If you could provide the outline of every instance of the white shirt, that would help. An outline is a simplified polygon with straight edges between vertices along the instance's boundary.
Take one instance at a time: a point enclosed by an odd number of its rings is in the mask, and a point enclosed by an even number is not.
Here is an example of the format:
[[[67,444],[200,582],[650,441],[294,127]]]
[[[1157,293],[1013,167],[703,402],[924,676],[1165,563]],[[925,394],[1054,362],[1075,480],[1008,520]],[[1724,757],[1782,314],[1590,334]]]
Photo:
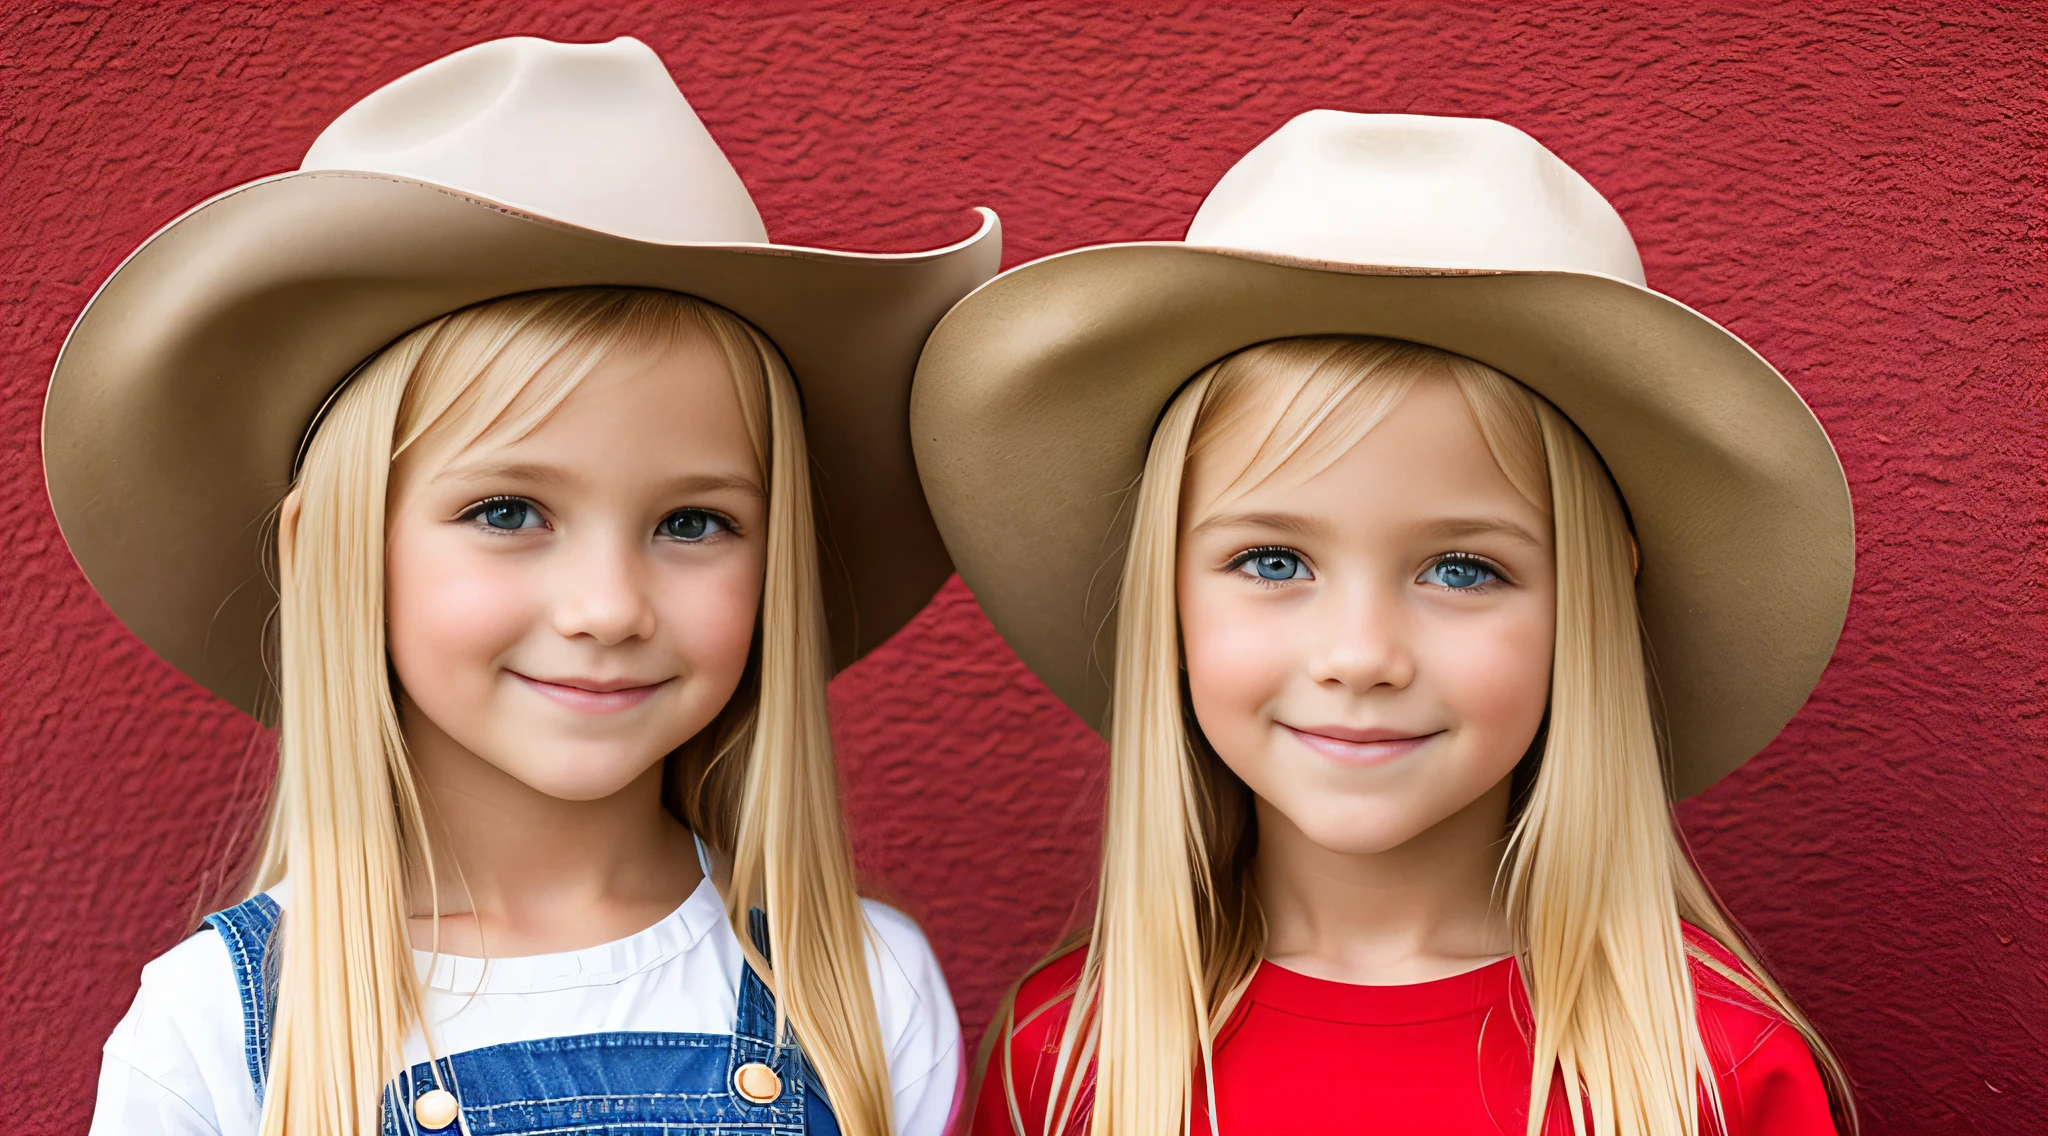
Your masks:
[[[612,942],[565,953],[489,960],[414,952],[428,991],[427,1014],[442,1056],[498,1044],[595,1033],[641,1031],[730,1035],[734,1023],[743,955],[716,889],[707,877],[676,911],[642,932]],[[209,926],[145,966],[136,1000],[106,1043],[91,1136],[254,1136],[260,1116],[246,1062],[240,997],[225,940]],[[862,901],[871,929],[868,968],[886,1054],[897,1136],[941,1136],[951,1120],[963,1074],[960,1028],[942,972],[923,934],[908,917],[874,900]],[[414,1037],[405,1048],[408,1066],[429,1059],[424,1037]],[[268,893],[288,907],[287,886]]]

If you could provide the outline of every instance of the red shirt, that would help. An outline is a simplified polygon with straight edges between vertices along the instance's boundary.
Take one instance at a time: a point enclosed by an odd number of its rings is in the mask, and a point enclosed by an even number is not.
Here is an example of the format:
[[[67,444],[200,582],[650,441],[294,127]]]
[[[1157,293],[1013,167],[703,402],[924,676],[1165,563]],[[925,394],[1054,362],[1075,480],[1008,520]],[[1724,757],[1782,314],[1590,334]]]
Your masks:
[[[1526,1033],[1527,1003],[1513,958],[1450,978],[1406,986],[1363,986],[1316,979],[1263,962],[1214,1047],[1218,1131],[1225,1136],[1294,1136],[1354,1132],[1388,1136],[1523,1136],[1527,1114],[1531,1061]],[[1695,962],[1693,972],[1702,1035],[1718,1079],[1728,1136],[1835,1136],[1828,1099],[1812,1055],[1798,1031],[1713,970]],[[1071,993],[1085,959],[1078,948],[1026,980],[1015,1002],[1021,1027],[1009,1043],[1025,1136],[1040,1136],[1052,1094],[1051,1078]],[[1012,1131],[998,1062],[993,1059],[978,1098],[972,1136],[1010,1136]],[[1548,1112],[1547,1133],[1570,1134],[1560,1080]],[[1691,939],[1734,968],[1740,966],[1717,944],[1695,934]],[[1207,1132],[1206,1107],[1198,1080],[1195,1132]],[[1702,1099],[1703,1132],[1715,1130]],[[1085,1133],[1085,1106],[1080,1119],[1069,1131]]]

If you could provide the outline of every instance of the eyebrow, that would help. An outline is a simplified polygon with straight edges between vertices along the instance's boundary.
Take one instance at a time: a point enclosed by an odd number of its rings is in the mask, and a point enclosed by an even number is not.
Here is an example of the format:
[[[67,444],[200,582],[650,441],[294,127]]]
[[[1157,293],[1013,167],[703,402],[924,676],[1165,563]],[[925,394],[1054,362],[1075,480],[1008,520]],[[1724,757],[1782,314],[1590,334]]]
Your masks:
[[[1450,539],[1483,535],[1501,535],[1535,547],[1543,546],[1544,541],[1521,525],[1503,517],[1461,517],[1446,519],[1420,526],[1420,530],[1430,535]]]
[[[766,498],[765,491],[754,478],[741,475],[688,474],[665,483],[665,489],[671,492],[696,493],[724,490],[735,490],[760,498]]]
[[[508,480],[549,485],[565,484],[572,479],[557,467],[537,463],[517,462],[495,462],[471,465],[457,465],[442,470],[434,479],[467,482]]]
[[[1303,536],[1316,536],[1324,533],[1328,527],[1319,519],[1290,513],[1263,512],[1222,514],[1205,520],[1190,530],[1190,535],[1230,529],[1263,529]],[[1535,547],[1541,547],[1544,542],[1526,528],[1505,517],[1450,517],[1420,525],[1417,530],[1433,537],[1451,539],[1485,535],[1499,535]]]
[[[1326,528],[1322,521],[1296,514],[1265,512],[1223,514],[1206,519],[1190,530],[1190,535],[1220,530],[1252,528],[1273,530],[1304,536],[1312,536],[1322,534]]]
[[[443,471],[439,478],[461,482],[477,482],[507,480],[549,487],[567,485],[576,478],[556,466],[526,462],[499,462],[456,467]],[[700,493],[724,490],[737,490],[756,497],[765,497],[765,492],[755,479],[742,475],[714,474],[685,474],[663,483],[663,493]]]

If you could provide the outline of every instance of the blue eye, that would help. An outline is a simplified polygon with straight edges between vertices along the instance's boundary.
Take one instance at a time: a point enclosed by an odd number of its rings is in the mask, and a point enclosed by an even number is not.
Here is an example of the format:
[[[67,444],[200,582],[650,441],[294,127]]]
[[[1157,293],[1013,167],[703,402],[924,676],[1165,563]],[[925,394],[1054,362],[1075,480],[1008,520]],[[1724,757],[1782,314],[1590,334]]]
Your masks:
[[[687,542],[699,542],[719,532],[729,531],[729,524],[715,515],[702,510],[684,509],[672,514],[663,520],[656,530],[658,535]]]
[[[1446,557],[1437,561],[1424,570],[1421,580],[1453,590],[1470,590],[1498,580],[1500,576],[1484,562],[1471,557]]]
[[[509,497],[489,500],[481,503],[467,512],[463,519],[480,521],[489,528],[501,531],[514,531],[524,529],[542,527],[544,523],[537,509],[529,502],[522,499]]]
[[[1283,548],[1255,549],[1241,554],[1232,565],[1233,570],[1271,582],[1314,579],[1313,575],[1299,553]]]

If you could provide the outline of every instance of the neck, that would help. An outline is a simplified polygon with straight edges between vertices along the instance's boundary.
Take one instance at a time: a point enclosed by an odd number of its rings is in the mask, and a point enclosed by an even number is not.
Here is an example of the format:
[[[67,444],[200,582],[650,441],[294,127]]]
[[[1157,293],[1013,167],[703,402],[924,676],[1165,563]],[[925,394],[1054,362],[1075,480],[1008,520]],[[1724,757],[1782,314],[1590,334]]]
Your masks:
[[[1393,985],[1423,982],[1464,972],[1508,954],[1511,943],[1505,919],[1494,899],[1494,884],[1504,851],[1510,785],[1505,779],[1472,804],[1398,846],[1371,854],[1336,851],[1317,844],[1262,798],[1256,801],[1259,843],[1254,872],[1269,933],[1265,957],[1289,969],[1316,977],[1358,984]]]
[[[401,720],[433,852],[434,878],[418,873],[408,886],[415,945],[448,953],[484,957],[506,957],[577,949],[627,936],[660,920],[683,902],[703,878],[690,831],[664,808],[661,798],[663,767],[659,761],[619,792],[596,800],[566,800],[538,791],[463,747],[436,726],[407,699],[401,698]]]

